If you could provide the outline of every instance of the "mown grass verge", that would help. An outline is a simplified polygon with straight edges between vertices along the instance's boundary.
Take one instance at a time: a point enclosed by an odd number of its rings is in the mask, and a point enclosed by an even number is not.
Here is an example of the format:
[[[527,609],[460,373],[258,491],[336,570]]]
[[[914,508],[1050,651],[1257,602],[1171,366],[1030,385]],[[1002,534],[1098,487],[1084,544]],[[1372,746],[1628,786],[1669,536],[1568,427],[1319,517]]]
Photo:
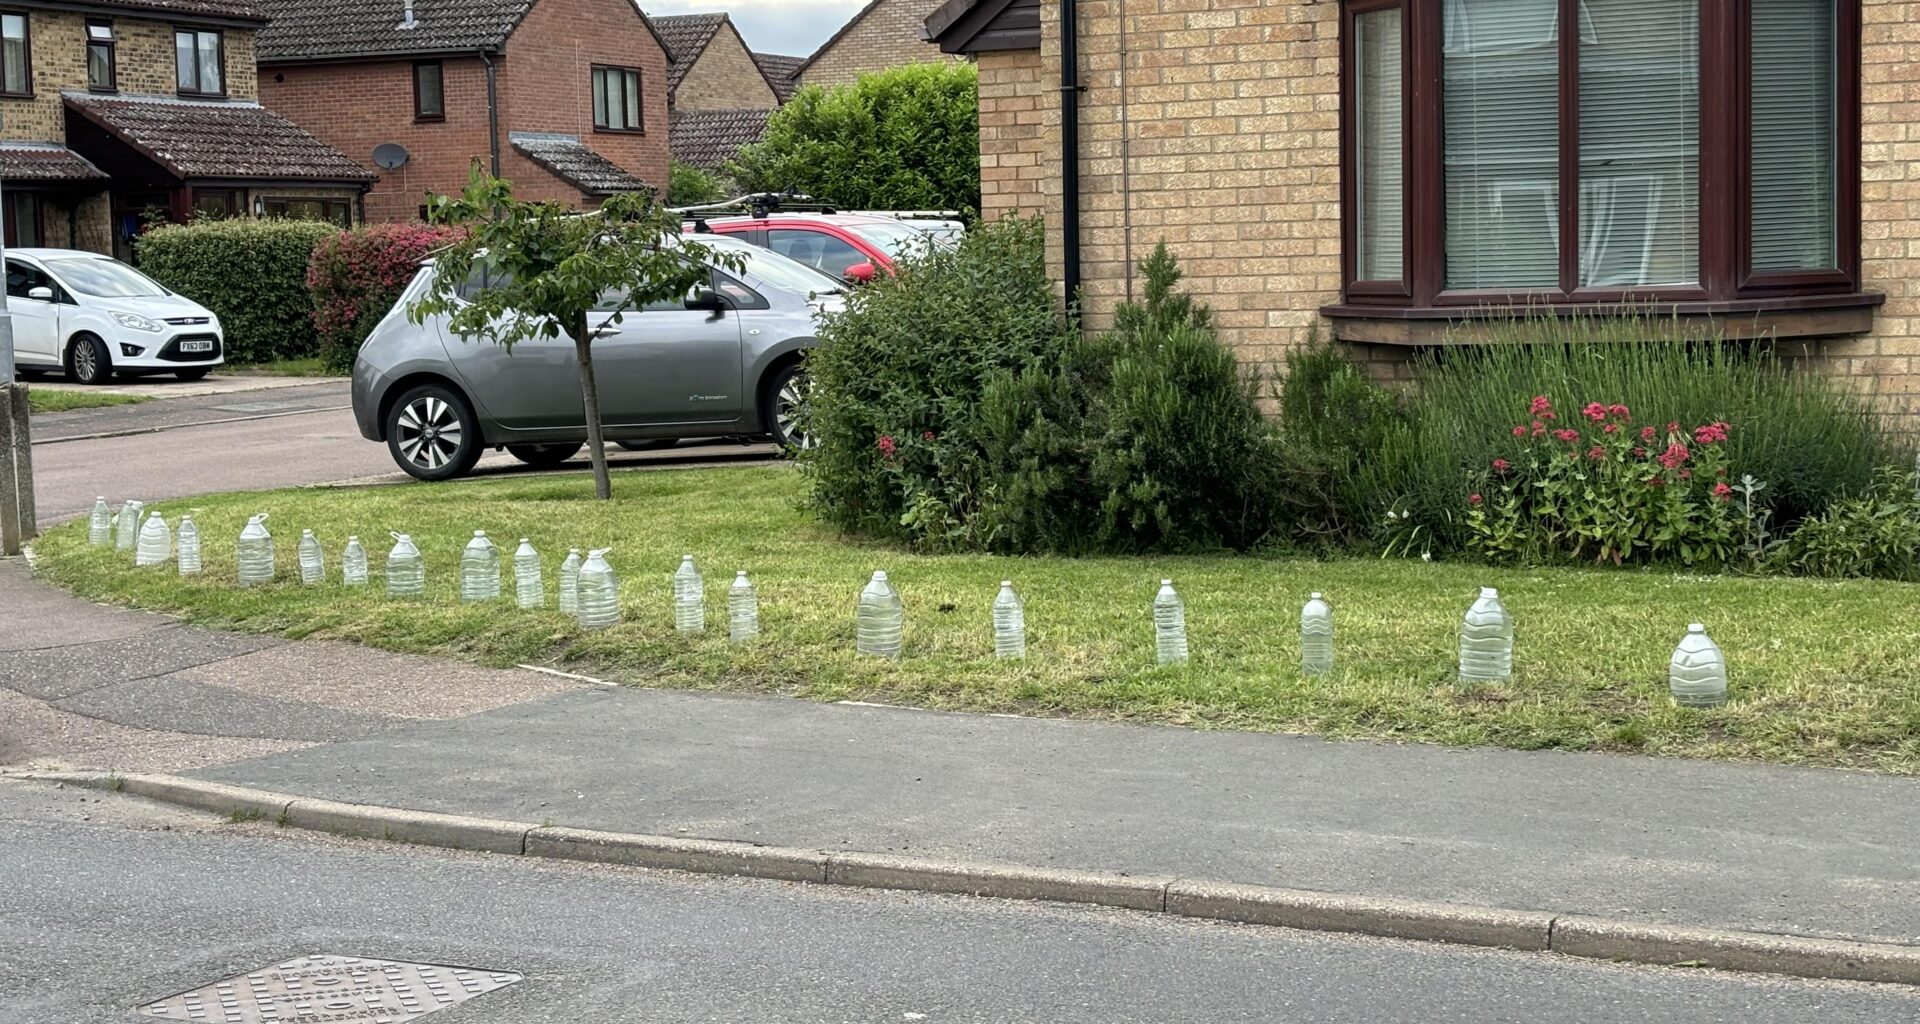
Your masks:
[[[168,611],[210,626],[357,642],[494,664],[536,661],[646,686],[778,693],[818,700],[859,699],[936,707],[1518,748],[1567,748],[1832,765],[1920,775],[1920,587],[1876,581],[1830,582],[1352,559],[1327,561],[1241,556],[1064,559],[916,555],[837,538],[798,508],[803,482],[790,467],[621,473],[612,504],[589,501],[590,481],[577,475],[501,481],[219,495],[153,505],[171,520],[190,512],[206,538],[206,575],[183,581],[170,568],[136,571],[128,555],[86,547],[84,522],[56,528],[36,544],[41,573],[89,598]],[[587,634],[556,612],[519,612],[508,599],[480,607],[457,602],[457,558],[474,528],[486,528],[507,555],[524,535],[546,556],[549,591],[565,548],[612,546],[627,622],[612,630]],[[1518,625],[1515,680],[1505,686],[1460,685],[1452,672],[1457,621],[1481,585],[1498,586]],[[1733,665],[1730,706],[1707,712],[1675,708],[1666,696],[1666,660],[1689,621],[1705,622]],[[854,597],[873,568],[887,568],[907,602],[906,658],[895,665],[852,653]],[[1170,670],[1154,666],[1149,605],[1160,578],[1173,577],[1188,602],[1194,662]],[[1336,609],[1338,666],[1329,678],[1298,675],[1297,611],[1310,590],[1324,591]],[[233,542],[249,513],[270,511],[282,580],[246,591],[233,585]],[[389,601],[378,583],[390,529],[412,533],[428,559],[428,600]],[[988,609],[1001,579],[1013,579],[1026,601],[1031,656],[1018,664],[992,659]],[[682,553],[692,552],[707,575],[708,632],[688,638],[671,630],[669,578]],[[761,592],[763,637],[740,649],[725,641],[723,593],[737,567],[749,570]],[[304,588],[291,578],[300,529],[313,528],[326,544],[330,583]],[[338,554],[352,532],[374,553],[375,586],[352,590],[337,583]]]
[[[110,393],[95,391],[57,389],[30,386],[28,390],[30,412],[38,414],[143,403],[150,399],[145,396]]]

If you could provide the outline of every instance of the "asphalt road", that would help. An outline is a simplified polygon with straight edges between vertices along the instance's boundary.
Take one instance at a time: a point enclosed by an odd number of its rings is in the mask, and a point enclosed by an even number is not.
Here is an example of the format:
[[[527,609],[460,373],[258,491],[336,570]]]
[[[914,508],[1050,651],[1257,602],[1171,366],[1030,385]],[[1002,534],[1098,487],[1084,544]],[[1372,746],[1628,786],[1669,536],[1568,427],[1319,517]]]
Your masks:
[[[519,972],[526,980],[445,1011],[447,1024],[883,1022],[1419,1022],[1691,1022],[1905,1024],[1920,1016],[1920,990],[1604,965],[1553,957],[1182,921],[1120,911],[816,887],[459,854],[282,832],[265,823],[230,825],[112,795],[0,782],[0,1019],[12,1024],[82,1024],[133,1021],[132,1007],[302,955],[328,953]]]
[[[133,497],[148,503],[203,493],[339,482],[405,482],[384,446],[361,438],[351,416],[345,383],[161,400],[134,405],[36,416],[34,455],[36,509],[42,523],[52,524],[84,513],[101,494],[114,503]],[[759,461],[775,457],[772,446],[723,443],[646,453],[610,452],[610,463],[630,468],[724,461]],[[505,453],[488,453],[477,468],[476,476],[532,472]],[[561,471],[585,469],[584,455]],[[101,432],[120,436],[86,437]]]

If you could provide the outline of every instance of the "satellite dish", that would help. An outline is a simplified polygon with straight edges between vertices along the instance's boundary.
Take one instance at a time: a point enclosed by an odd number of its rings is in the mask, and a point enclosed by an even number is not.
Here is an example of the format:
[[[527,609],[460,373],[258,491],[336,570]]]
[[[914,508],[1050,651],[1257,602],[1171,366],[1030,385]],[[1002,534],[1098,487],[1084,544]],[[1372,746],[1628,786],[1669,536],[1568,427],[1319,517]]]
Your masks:
[[[372,158],[375,164],[379,167],[386,170],[395,170],[406,164],[409,159],[409,153],[403,146],[393,143],[383,143],[378,145],[373,149]]]

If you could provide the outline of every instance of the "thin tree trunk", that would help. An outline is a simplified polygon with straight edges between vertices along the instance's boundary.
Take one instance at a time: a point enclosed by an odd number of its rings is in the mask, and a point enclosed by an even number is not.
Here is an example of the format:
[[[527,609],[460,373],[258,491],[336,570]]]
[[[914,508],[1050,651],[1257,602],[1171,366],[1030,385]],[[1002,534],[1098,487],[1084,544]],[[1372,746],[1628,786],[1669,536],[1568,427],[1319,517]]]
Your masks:
[[[599,401],[590,347],[591,339],[585,315],[579,317],[570,333],[575,344],[588,438],[588,447],[595,480],[596,499],[606,500],[611,498],[611,488],[603,436]]]

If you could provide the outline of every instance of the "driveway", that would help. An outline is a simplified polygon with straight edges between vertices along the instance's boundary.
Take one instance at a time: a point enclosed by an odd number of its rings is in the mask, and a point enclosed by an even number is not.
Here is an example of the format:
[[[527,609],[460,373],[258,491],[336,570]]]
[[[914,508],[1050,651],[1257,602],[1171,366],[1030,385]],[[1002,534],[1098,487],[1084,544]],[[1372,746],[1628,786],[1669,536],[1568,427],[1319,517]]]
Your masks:
[[[407,483],[411,480],[397,470],[386,449],[361,437],[351,417],[347,382],[313,383],[308,379],[299,385],[158,400],[140,404],[39,415],[33,421],[36,510],[43,526],[86,513],[97,495],[116,503],[131,498],[152,502],[203,493],[333,483]],[[773,446],[717,442],[644,453],[611,449],[610,460],[618,469],[763,462],[777,457]],[[491,452],[482,459],[473,478],[535,472],[504,453]],[[585,469],[584,453],[581,457],[550,473]]]

